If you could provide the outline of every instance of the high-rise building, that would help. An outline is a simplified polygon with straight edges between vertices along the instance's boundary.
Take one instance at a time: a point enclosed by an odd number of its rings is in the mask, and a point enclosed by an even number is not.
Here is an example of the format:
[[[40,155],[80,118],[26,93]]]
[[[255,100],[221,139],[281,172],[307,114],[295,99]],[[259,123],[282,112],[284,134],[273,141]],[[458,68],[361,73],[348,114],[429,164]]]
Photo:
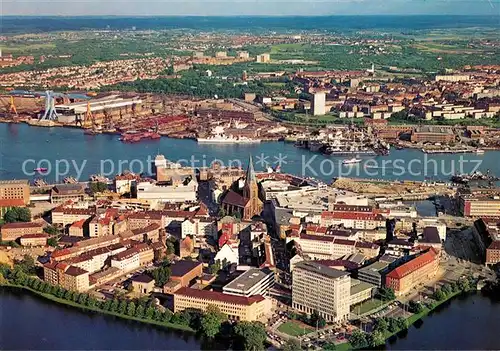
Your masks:
[[[326,96],[325,92],[317,92],[313,94],[312,108],[312,112],[314,116],[321,115],[325,115],[326,111]]]
[[[304,261],[296,264],[293,270],[292,299],[292,307],[300,312],[310,315],[315,311],[327,321],[332,322],[344,321],[348,318],[350,311],[350,299],[351,279],[349,273],[337,270],[320,264],[313,261]]]

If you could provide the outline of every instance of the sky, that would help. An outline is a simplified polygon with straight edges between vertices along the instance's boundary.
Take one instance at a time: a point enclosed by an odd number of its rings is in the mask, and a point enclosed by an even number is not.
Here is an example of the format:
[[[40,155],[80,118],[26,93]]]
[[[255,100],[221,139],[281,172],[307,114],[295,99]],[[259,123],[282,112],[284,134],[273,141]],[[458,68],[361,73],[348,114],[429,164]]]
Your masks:
[[[393,15],[402,14],[411,15],[432,14],[455,15],[496,15],[500,16],[500,0],[186,0],[182,1],[176,0],[0,0],[0,11],[2,15],[61,15],[65,16],[88,15],[127,15],[146,16],[177,15],[216,16],[257,15],[285,16],[296,15]]]

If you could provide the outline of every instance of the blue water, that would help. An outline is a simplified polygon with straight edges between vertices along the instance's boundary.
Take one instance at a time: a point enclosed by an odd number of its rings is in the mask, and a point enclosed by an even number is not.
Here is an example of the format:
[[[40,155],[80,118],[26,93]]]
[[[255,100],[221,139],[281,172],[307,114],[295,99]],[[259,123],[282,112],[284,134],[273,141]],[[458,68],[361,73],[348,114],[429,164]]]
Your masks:
[[[249,155],[253,155],[256,171],[264,171],[268,165],[274,167],[281,165],[282,171],[303,176],[312,176],[327,182],[338,176],[380,179],[402,180],[447,179],[453,174],[473,171],[476,168],[484,173],[489,169],[493,174],[500,175],[500,151],[490,151],[482,155],[469,154],[461,155],[427,155],[418,150],[391,150],[390,156],[362,157],[363,163],[352,166],[344,166],[341,161],[346,158],[326,156],[294,147],[292,143],[276,142],[267,142],[251,145],[198,145],[196,141],[165,138],[136,144],[126,144],[119,141],[117,135],[106,135],[88,136],[78,129],[32,127],[25,124],[0,124],[0,179],[25,178],[30,179],[40,177],[32,172],[34,168],[48,168],[48,174],[43,177],[48,181],[62,180],[66,175],[79,176],[81,180],[85,180],[92,174],[101,173],[110,176],[129,170],[138,173],[150,173],[150,162],[159,153],[163,154],[169,159],[197,167],[206,166],[219,159],[223,164],[246,165]]]
[[[499,27],[498,14],[489,16],[464,16],[432,15],[398,16],[388,15],[366,16],[235,16],[228,17],[220,16],[173,16],[151,17],[92,16],[66,17],[62,16],[32,17],[6,16],[2,17],[2,29],[3,33],[26,32],[40,32],[62,30],[100,29],[129,29],[135,26],[137,30],[152,29],[177,29],[182,28],[200,30],[251,30],[255,31],[292,30],[296,31],[307,30],[336,31],[347,31],[363,29],[402,29],[419,30],[443,28],[493,27]]]

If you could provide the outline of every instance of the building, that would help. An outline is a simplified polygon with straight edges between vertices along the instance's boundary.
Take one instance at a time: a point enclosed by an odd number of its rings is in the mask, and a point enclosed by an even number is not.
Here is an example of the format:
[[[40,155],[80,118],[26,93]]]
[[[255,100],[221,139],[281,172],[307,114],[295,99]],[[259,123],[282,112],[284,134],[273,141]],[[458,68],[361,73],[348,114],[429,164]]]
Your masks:
[[[148,182],[140,182],[137,186],[137,199],[156,200],[163,202],[175,203],[178,202],[193,202],[197,201],[197,195],[198,183],[194,177],[189,177],[189,179],[184,179],[184,181],[176,184],[170,184],[170,182],[166,184],[159,182],[155,184]]]
[[[267,268],[259,269],[255,268],[251,268],[223,287],[223,293],[228,294],[249,297],[255,295],[259,295],[266,296],[274,284],[275,280],[275,276],[274,272]]]
[[[34,222],[18,222],[14,223],[7,223],[1,226],[0,230],[1,236],[1,240],[6,242],[10,241],[14,241],[21,237],[26,235],[39,234],[43,233],[43,227],[41,224]]]
[[[227,315],[229,320],[240,321],[260,321],[265,322],[268,316],[272,311],[272,301],[259,295],[248,297],[230,295],[214,291],[200,290],[183,287],[178,290],[174,294],[174,313],[181,312],[187,309],[192,309],[204,311],[210,306],[215,306],[223,313]]]
[[[437,227],[429,226],[428,226],[424,228],[422,233],[422,237],[417,240],[416,245],[417,245],[422,248],[430,248],[432,247],[438,251],[440,251],[442,247],[442,243],[440,235]]]
[[[467,194],[463,194],[459,196],[459,209],[463,216],[477,218],[481,217],[500,218],[500,196],[478,196]]]
[[[385,284],[387,288],[392,288],[397,296],[403,295],[409,292],[418,285],[430,282],[437,272],[439,263],[439,255],[432,247],[431,249],[394,269],[387,273]]]
[[[86,195],[83,187],[79,184],[58,184],[52,188],[51,193],[51,203],[61,203],[65,202],[69,200],[76,202],[83,201]]]
[[[22,200],[22,206],[27,206],[30,202],[30,188],[28,180],[0,180],[0,200]]]
[[[475,241],[478,245],[480,249],[480,253],[482,257],[483,262],[487,265],[494,265],[500,262],[500,222],[491,221],[489,222],[483,219],[475,220],[473,227],[472,226]]]
[[[355,279],[351,279],[350,302],[351,306],[362,302],[370,299],[373,295],[376,286],[372,284],[368,283]]]
[[[133,291],[138,293],[141,294],[148,294],[152,292],[154,288],[155,284],[155,280],[153,278],[148,275],[145,274],[141,274],[132,278],[131,277],[131,282],[133,289]]]
[[[217,263],[217,261],[221,262],[219,263],[226,262],[229,264],[233,263],[237,265],[239,264],[239,254],[238,245],[229,243],[225,243],[220,249],[217,253],[214,259]]]
[[[231,190],[227,193],[222,202],[222,208],[229,214],[237,214],[244,220],[251,220],[255,215],[260,215],[263,209],[263,203],[259,196],[259,187],[253,164],[252,158],[250,155],[249,163],[246,174],[245,181],[243,188],[243,193],[241,194]]]
[[[203,275],[203,264],[197,261],[183,260],[175,262],[170,266],[171,270],[171,274],[170,278],[172,281],[176,281],[180,283],[182,287],[188,287],[190,284],[190,282]]]
[[[88,291],[90,287],[89,280],[89,273],[83,269],[60,262],[51,262],[44,265],[44,281],[45,281],[53,285],[58,285],[68,290],[82,292]]]
[[[420,143],[418,142],[427,143],[440,143],[447,144],[452,142],[456,139],[452,129],[435,126],[422,126],[414,129],[411,134],[411,141],[415,143]]]
[[[377,261],[367,266],[363,267],[359,269],[357,277],[360,281],[375,285],[377,287],[382,287],[385,283],[385,273],[389,264],[388,262]]]
[[[315,116],[321,115],[319,116],[325,115],[326,111],[326,93],[324,92],[317,92],[312,95],[312,105],[311,103],[312,109],[312,114]]]
[[[256,62],[259,63],[268,63],[270,60],[270,54],[268,53],[262,53],[264,54],[257,55],[256,58]]]
[[[95,214],[95,209],[91,208],[85,209],[87,208],[74,208],[64,207],[60,206],[52,210],[51,214],[52,224],[59,224],[65,226],[69,225],[82,220],[87,220]]]
[[[20,244],[23,246],[31,247],[36,246],[43,246],[47,245],[47,241],[49,237],[47,234],[27,234],[20,237]]]
[[[292,291],[292,307],[298,311],[309,315],[316,311],[328,322],[337,322],[347,320],[350,312],[350,300],[351,280],[349,273],[341,271],[310,261],[304,261],[296,264],[293,270]]]
[[[111,267],[115,267],[123,271],[131,271],[140,268],[140,259],[138,250],[134,248],[130,248],[117,254],[111,258]]]

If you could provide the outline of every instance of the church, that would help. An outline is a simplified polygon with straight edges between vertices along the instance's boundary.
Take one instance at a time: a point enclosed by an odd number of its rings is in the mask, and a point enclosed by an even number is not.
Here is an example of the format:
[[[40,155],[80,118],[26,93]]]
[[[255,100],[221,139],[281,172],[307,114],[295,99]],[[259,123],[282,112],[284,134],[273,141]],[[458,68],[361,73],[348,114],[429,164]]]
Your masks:
[[[259,188],[253,165],[252,157],[250,155],[249,163],[246,174],[242,194],[231,189],[227,193],[222,201],[221,206],[225,213],[233,216],[237,215],[244,220],[251,220],[255,215],[260,215],[263,209],[263,203],[259,197]]]

